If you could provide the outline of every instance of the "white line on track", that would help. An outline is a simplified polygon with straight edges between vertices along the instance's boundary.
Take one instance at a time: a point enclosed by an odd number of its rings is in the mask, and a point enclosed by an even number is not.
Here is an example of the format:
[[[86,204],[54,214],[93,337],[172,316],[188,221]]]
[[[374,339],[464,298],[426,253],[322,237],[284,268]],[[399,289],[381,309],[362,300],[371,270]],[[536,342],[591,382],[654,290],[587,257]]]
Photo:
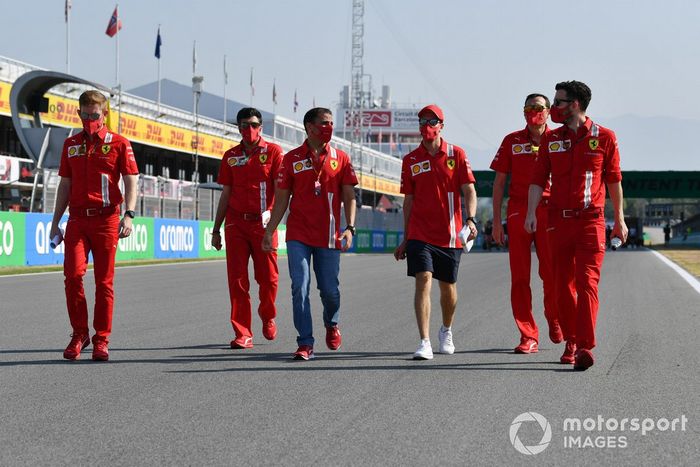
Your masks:
[[[693,276],[685,270],[669,259],[660,253],[654,250],[651,250],[652,253],[663,262],[679,274],[696,292],[700,293],[700,281]]]

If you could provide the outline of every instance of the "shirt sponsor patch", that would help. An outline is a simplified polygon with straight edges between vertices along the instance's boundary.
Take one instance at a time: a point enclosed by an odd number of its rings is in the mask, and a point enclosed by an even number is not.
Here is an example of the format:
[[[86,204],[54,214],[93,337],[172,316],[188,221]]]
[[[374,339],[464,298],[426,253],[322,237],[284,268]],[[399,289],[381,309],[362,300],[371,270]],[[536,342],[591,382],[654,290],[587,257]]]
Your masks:
[[[592,151],[594,151],[598,148],[599,144],[599,140],[594,138],[593,138],[589,140],[589,146]]]
[[[306,159],[305,161],[298,161],[294,163],[293,168],[293,172],[296,174],[307,170],[311,170],[312,168],[312,164],[310,160]]]
[[[103,146],[102,144],[101,150],[104,155],[106,155],[110,152],[111,146],[108,144],[104,144]]]
[[[570,148],[571,144],[570,140],[560,140],[556,141],[551,141],[548,146],[549,153],[565,152]]]
[[[532,152],[532,145],[529,143],[517,143],[512,145],[512,151],[514,155],[523,154],[531,154]]]
[[[84,155],[86,150],[84,145],[75,145],[73,146],[69,146],[67,150],[67,154],[69,158],[75,156]]]
[[[268,158],[268,155],[265,153],[261,153],[259,157],[259,160],[261,164],[265,164]]]
[[[338,161],[336,160],[331,160],[330,162],[330,166],[334,171],[337,170],[338,166]]]
[[[453,159],[448,159],[447,161],[447,165],[450,170],[453,170],[455,166],[455,160]]]
[[[430,161],[424,161],[411,165],[410,167],[412,175],[414,176],[418,175],[422,173],[429,172],[431,169]]]
[[[246,164],[248,160],[247,156],[239,156],[237,157],[229,157],[228,161],[227,162],[229,166],[233,167],[238,166],[242,166]]]

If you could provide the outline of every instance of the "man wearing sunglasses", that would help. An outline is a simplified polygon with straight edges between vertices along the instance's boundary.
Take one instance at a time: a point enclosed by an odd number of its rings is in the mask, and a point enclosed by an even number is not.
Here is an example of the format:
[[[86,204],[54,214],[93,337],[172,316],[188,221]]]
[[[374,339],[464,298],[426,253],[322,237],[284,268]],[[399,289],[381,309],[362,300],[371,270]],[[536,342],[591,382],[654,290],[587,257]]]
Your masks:
[[[287,252],[292,289],[294,323],[298,333],[298,350],[292,355],[295,360],[308,360],[314,358],[314,340],[309,295],[312,264],[323,307],[323,321],[326,328],[326,343],[329,349],[336,350],[341,347],[341,334],[338,326],[340,309],[339,274],[340,252],[351,248],[354,234],[355,204],[354,187],[358,182],[349,158],[346,153],[330,145],[333,129],[332,112],[326,108],[313,108],[306,113],[303,120],[307,135],[305,143],[285,155],[278,176],[274,208],[263,239],[263,249],[269,251],[273,249],[273,234],[282,219],[291,199],[290,213],[287,220],[286,231]],[[340,232],[340,212],[342,200],[347,226]]]
[[[278,145],[267,142],[262,138],[262,115],[256,108],[242,108],[237,115],[237,124],[242,137],[242,143],[224,152],[217,182],[223,186],[214,223],[211,244],[217,251],[222,248],[221,226],[225,219],[225,236],[228,283],[231,306],[230,317],[235,336],[229,345],[234,349],[253,348],[252,315],[248,269],[249,257],[253,258],[254,276],[259,288],[259,304],[258,313],[262,321],[262,335],[269,340],[275,339],[277,333],[275,303],[278,285],[278,274],[277,255],[275,251],[263,251],[261,246],[265,228],[274,199],[274,182],[282,160],[282,149]],[[274,231],[272,241],[277,244],[277,235]]]
[[[415,312],[421,341],[414,355],[415,360],[428,360],[434,357],[429,335],[430,305],[430,292],[433,277],[438,280],[443,324],[439,331],[439,353],[453,354],[455,350],[452,333],[452,325],[457,302],[457,276],[463,244],[458,234],[462,228],[461,198],[464,198],[467,213],[468,241],[477,236],[475,216],[477,204],[474,177],[464,150],[445,141],[440,134],[444,124],[444,112],[436,105],[427,105],[418,114],[422,141],[419,147],[404,157],[402,165],[401,191],[405,196],[403,208],[404,216],[404,239],[394,252],[396,260],[407,259],[407,275],[415,277]]]
[[[523,111],[526,122],[526,128],[509,134],[505,137],[490,166],[496,173],[493,190],[493,235],[495,243],[505,244],[501,213],[506,179],[510,174],[509,195],[507,210],[507,222],[510,270],[511,274],[511,305],[514,318],[520,333],[520,344],[514,348],[514,353],[525,354],[538,352],[539,335],[532,309],[532,295],[530,285],[531,261],[531,244],[534,242],[539,263],[538,271],[543,283],[544,299],[544,314],[548,323],[550,340],[555,343],[561,342],[563,338],[556,311],[556,306],[551,269],[551,256],[545,228],[538,229],[534,234],[525,231],[524,220],[527,213],[527,199],[532,171],[541,142],[542,137],[548,130],[546,123],[549,113],[550,103],[548,98],[541,94],[531,94],[526,97]],[[549,195],[549,185],[544,190],[542,200],[536,210],[539,226],[547,226],[547,202]]]
[[[59,171],[60,181],[58,186],[50,236],[65,242],[64,276],[68,314],[73,331],[72,338],[63,355],[66,359],[75,360],[90,342],[87,305],[83,284],[89,253],[93,255],[95,286],[94,330],[92,360],[104,361],[109,359],[108,342],[111,331],[114,294],[113,290],[114,264],[118,239],[131,235],[137,197],[138,169],[130,143],[123,137],[108,130],[105,124],[107,99],[99,91],[89,90],[80,95],[78,112],[84,130],[66,139],[63,148]],[[70,210],[64,239],[59,227],[60,219],[69,206]],[[123,198],[119,186],[120,177],[124,179],[125,192]],[[123,200],[126,206],[124,217],[120,219],[120,206]]]
[[[591,89],[580,81],[558,82],[551,112],[552,122],[564,124],[543,136],[528,195],[528,211],[524,228],[530,233],[546,227],[538,222],[536,212],[551,173],[551,186],[547,229],[552,253],[556,300],[563,337],[566,341],[566,348],[559,361],[564,364],[574,364],[574,370],[585,370],[594,364],[592,350],[596,345],[595,326],[599,304],[598,285],[606,244],[604,209],[607,186],[614,213],[614,224],[611,235],[625,241],[627,237],[627,229],[624,219],[619,150],[615,133],[593,122],[586,114],[591,97]]]

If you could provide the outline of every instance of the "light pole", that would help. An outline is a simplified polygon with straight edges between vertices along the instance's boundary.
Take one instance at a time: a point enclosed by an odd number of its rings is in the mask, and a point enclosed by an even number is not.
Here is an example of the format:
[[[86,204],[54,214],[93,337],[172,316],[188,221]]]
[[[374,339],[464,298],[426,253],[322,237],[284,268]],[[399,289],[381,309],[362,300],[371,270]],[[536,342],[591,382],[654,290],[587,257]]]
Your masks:
[[[199,173],[199,153],[198,149],[199,137],[198,114],[200,97],[203,90],[203,76],[193,76],[192,81],[192,86],[194,98],[194,113],[195,135],[195,140],[193,144],[195,168],[192,176],[192,180],[194,184],[195,210],[195,219],[198,219],[198,206],[199,202],[198,197]]]

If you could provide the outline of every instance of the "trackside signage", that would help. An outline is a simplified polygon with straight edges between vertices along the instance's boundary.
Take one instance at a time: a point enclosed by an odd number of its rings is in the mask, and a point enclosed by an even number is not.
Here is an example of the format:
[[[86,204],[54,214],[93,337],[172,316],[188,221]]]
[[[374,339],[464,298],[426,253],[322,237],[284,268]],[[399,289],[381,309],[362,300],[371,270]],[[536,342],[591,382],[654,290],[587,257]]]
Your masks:
[[[0,266],[17,266],[24,265],[25,261],[25,219],[24,214],[11,212],[0,212]]]
[[[136,217],[133,221],[132,233],[129,237],[118,239],[116,261],[144,259],[153,259],[155,250],[154,237],[154,218],[144,218]]]
[[[199,254],[199,227],[197,221],[190,221],[171,219],[164,219],[154,218],[155,236],[155,258],[159,259],[164,258],[197,258]]]
[[[52,226],[52,214],[30,213],[25,213],[26,265],[35,265],[63,264],[64,256],[64,242],[54,249],[50,247],[50,234]],[[60,221],[60,227],[65,233],[68,218],[65,214]]]

